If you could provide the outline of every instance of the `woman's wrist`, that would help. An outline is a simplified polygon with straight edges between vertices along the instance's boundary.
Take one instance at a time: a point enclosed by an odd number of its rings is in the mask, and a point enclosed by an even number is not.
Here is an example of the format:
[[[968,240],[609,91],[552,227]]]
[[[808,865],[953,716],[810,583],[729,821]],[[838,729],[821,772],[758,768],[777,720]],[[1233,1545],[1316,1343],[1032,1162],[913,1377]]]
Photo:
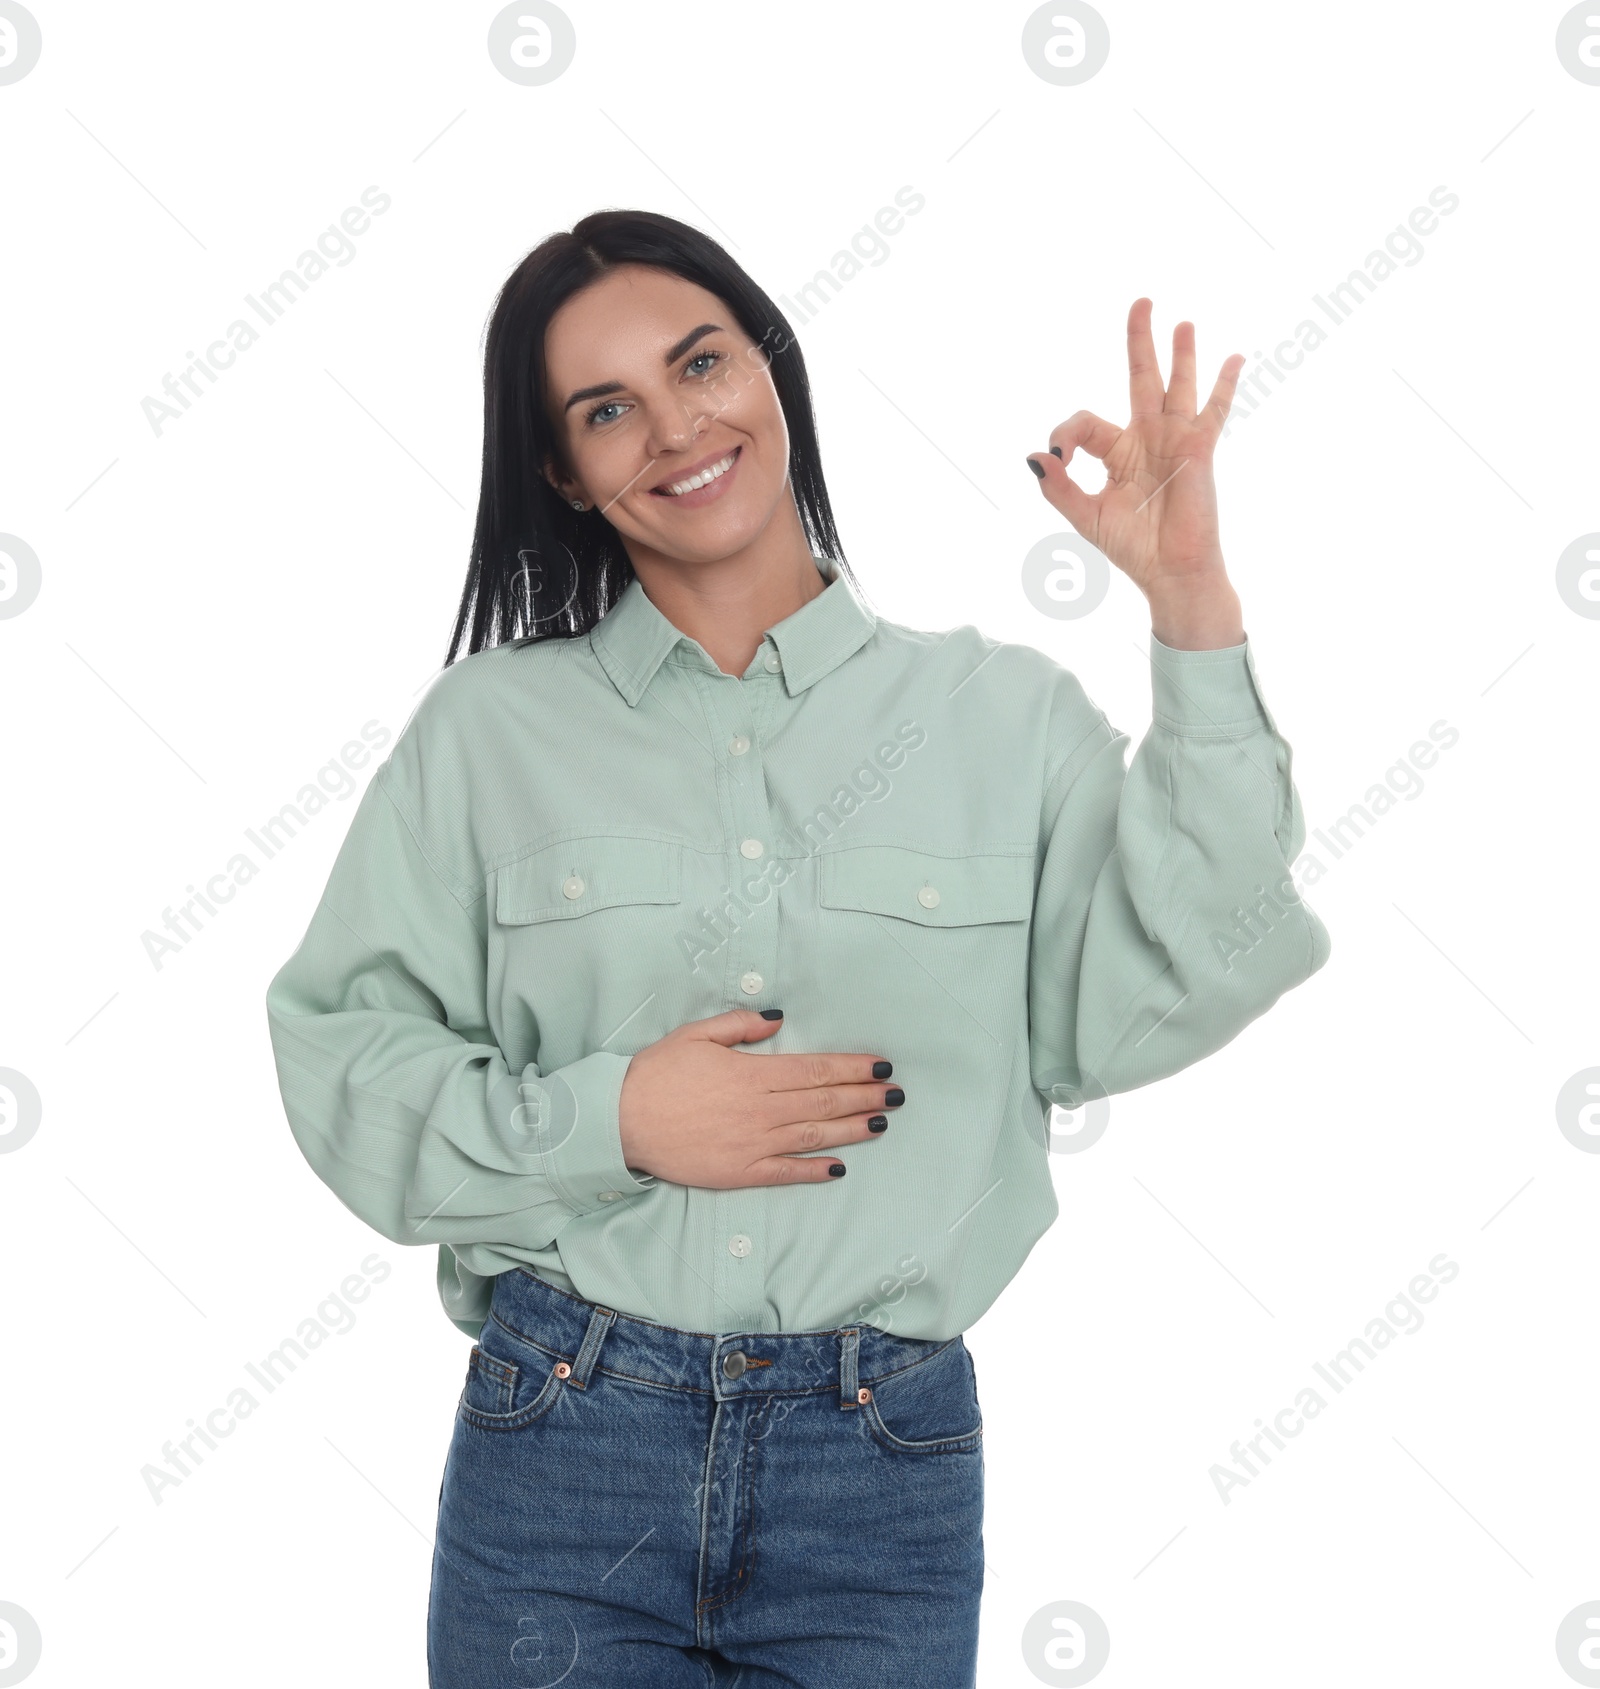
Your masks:
[[[1225,575],[1219,574],[1200,581],[1189,581],[1153,588],[1147,594],[1151,610],[1152,634],[1161,644],[1176,650],[1206,650],[1233,647],[1245,643],[1240,600]]]

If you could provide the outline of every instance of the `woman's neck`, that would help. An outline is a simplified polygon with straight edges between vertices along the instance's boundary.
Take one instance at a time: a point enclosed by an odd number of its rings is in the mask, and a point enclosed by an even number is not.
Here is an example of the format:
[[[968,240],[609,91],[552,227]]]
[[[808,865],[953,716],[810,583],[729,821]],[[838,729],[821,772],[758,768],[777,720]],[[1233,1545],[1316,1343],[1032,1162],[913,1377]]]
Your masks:
[[[634,570],[646,595],[667,620],[702,646],[723,672],[742,677],[767,631],[826,590],[827,584],[796,521],[796,532],[766,542],[768,535],[734,556],[710,562],[687,562],[654,553],[633,557]]]

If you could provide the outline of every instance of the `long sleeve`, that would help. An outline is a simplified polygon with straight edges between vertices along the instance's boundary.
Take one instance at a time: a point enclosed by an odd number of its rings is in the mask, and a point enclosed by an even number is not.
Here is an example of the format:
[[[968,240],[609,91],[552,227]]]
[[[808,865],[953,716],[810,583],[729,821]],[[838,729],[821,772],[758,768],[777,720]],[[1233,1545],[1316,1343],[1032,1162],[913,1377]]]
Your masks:
[[[1291,882],[1290,870],[1306,830],[1291,774],[1291,753],[1262,700],[1248,643],[1223,650],[1180,652],[1151,639],[1153,723],[1126,770],[1122,761],[1128,737],[1115,731],[1064,670],[1058,682],[1050,721],[1052,767],[1046,766],[1041,818],[1041,855],[1029,963],[1029,1049],[1031,1078],[1040,1095],[1063,1106],[1135,1088],[1176,1072],[1221,1047],[1328,959],[1329,935]]]
[[[548,1246],[570,1217],[649,1188],[655,1180],[629,1173],[621,1154],[618,1102],[629,1057],[599,1050],[546,1074],[535,1062],[513,1071],[488,1028],[483,892],[436,868],[394,791],[386,762],[364,792],[299,949],[272,979],[266,998],[270,1036],[287,1122],[308,1163],[352,1212],[397,1244]]]

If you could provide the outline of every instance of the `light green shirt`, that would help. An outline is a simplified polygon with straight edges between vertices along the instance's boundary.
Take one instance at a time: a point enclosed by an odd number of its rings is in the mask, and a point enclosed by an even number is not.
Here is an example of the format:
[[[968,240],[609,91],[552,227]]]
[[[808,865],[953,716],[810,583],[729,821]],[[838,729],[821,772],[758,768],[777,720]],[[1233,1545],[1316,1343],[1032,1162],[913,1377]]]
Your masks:
[[[909,1337],[943,1339],[969,1328],[987,1309],[1058,1214],[1048,1158],[1050,1107],[1148,1084],[1216,1050],[1328,958],[1328,935],[1288,877],[1305,832],[1286,744],[1262,702],[1248,647],[1178,652],[1152,640],[1153,725],[1134,756],[1070,674],[1034,647],[993,641],[970,626],[930,634],[874,617],[828,560],[817,560],[830,585],[767,633],[743,676],[726,675],[632,583],[589,637],[493,647],[442,670],[363,794],[306,935],[266,993],[272,1046],[289,1126],[309,1163],[349,1209],[393,1242],[438,1246],[440,1299],[458,1328],[477,1335],[496,1274],[520,1264],[602,1306],[694,1332],[795,1331],[867,1322]],[[817,1183],[711,1191],[630,1172],[621,1155],[618,1102],[630,1056],[680,1024],[736,1007],[784,1009],[782,1030],[741,1052],[865,1052],[890,1059],[907,1096],[883,1135],[823,1152],[849,1172]]]

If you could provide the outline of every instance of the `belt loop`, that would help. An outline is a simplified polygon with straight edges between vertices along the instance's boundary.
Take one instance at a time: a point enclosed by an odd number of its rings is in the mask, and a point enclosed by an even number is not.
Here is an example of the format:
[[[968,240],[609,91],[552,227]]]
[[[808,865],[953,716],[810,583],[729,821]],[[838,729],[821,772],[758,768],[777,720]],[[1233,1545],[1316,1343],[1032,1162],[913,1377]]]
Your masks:
[[[859,1341],[859,1331],[855,1328],[846,1328],[842,1332],[840,1379],[840,1408],[854,1408],[859,1405],[858,1394],[857,1364]]]
[[[580,1388],[586,1387],[598,1358],[602,1344],[617,1316],[615,1311],[595,1305],[580,1348],[566,1381]]]

